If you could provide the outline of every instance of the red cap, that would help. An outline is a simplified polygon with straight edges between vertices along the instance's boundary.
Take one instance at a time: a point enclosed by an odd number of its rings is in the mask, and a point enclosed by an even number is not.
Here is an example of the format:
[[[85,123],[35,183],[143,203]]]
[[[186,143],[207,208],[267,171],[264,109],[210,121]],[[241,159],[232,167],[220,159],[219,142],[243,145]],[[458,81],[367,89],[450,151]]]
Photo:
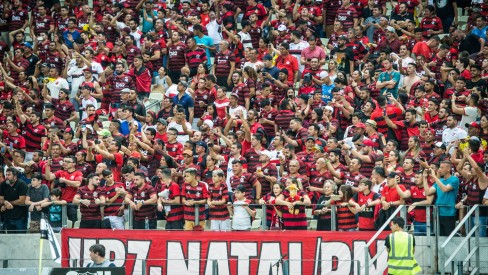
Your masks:
[[[364,139],[362,143],[364,146],[369,146],[374,147],[374,145],[373,141],[372,141],[369,139]]]
[[[364,123],[360,122],[355,125],[354,126],[358,128],[362,128],[365,129],[366,127]]]

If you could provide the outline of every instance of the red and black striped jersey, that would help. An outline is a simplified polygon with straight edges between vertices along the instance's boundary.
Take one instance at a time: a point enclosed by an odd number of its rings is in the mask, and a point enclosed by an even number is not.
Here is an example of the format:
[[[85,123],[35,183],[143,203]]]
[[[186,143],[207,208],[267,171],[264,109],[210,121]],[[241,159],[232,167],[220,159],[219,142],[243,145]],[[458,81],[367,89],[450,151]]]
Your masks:
[[[209,185],[209,197],[211,201],[218,201],[225,200],[224,205],[217,205],[213,207],[209,208],[209,220],[226,220],[230,218],[229,211],[228,211],[226,202],[229,202],[228,189],[225,183],[222,183],[217,186],[213,183]]]
[[[104,196],[103,190],[99,188],[95,188],[92,190],[87,186],[82,186],[78,189],[77,194],[81,200],[89,200],[90,204],[87,206],[81,202],[80,204],[81,220],[101,220],[101,216],[100,205],[95,203],[95,200],[100,198]]]
[[[186,62],[186,55],[185,55],[187,47],[184,43],[180,42],[177,43],[172,45],[168,47],[168,69],[174,71],[178,71],[183,67],[185,66]]]
[[[141,187],[143,188],[139,188],[134,184],[127,192],[132,196],[132,200],[137,204],[138,202],[143,201],[150,200],[151,196],[155,196],[157,195],[155,190],[150,184],[146,183]],[[138,221],[145,220],[146,218],[151,219],[156,219],[156,211],[157,209],[155,205],[144,204],[137,210],[133,210],[134,219]]]
[[[197,201],[205,199],[209,197],[208,191],[206,183],[200,181],[194,186],[186,182],[182,185],[182,197],[184,197],[186,201]],[[185,221],[195,221],[195,207],[199,207],[199,220],[204,222],[205,218],[205,204],[194,206],[184,206],[184,217]]]

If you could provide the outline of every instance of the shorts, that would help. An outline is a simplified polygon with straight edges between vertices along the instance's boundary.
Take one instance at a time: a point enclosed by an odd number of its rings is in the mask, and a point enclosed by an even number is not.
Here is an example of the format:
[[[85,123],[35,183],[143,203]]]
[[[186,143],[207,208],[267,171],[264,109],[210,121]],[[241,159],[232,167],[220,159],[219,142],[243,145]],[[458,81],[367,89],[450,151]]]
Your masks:
[[[210,226],[212,231],[230,231],[231,229],[231,223],[230,219],[225,219],[227,220],[210,220]]]
[[[195,222],[193,221],[185,221],[184,228],[184,230],[188,231],[193,230],[194,230],[195,224]],[[199,224],[198,224],[202,229],[205,225],[205,221],[199,221]]]

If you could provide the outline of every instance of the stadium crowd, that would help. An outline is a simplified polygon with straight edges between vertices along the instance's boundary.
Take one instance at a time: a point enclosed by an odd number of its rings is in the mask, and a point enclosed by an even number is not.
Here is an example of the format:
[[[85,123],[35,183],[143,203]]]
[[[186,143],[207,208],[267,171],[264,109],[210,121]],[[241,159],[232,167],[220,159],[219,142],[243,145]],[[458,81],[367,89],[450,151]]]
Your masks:
[[[266,204],[267,224],[271,230],[307,230],[306,208],[311,208],[319,230],[331,230],[331,206],[335,207],[337,231],[374,230],[400,205],[407,204],[415,234],[426,234],[426,205],[438,205],[441,235],[449,235],[468,205],[487,205],[488,131],[488,100],[487,93],[488,59],[487,30],[488,0],[458,3],[454,0],[439,1],[331,0],[239,0],[127,1],[94,0],[89,6],[87,1],[15,0],[0,2],[0,131],[3,172],[0,187],[0,213],[2,230],[10,232],[38,232],[41,215],[46,214],[53,227],[61,229],[61,211],[65,208],[72,225],[81,210],[80,228],[124,228],[129,207],[132,212],[134,229],[156,228],[157,220],[166,219],[166,229],[200,230],[208,219],[212,230],[249,230],[258,205]],[[487,209],[481,208],[482,235],[486,236]],[[161,98],[158,112],[145,110],[156,98]],[[465,15],[458,14],[458,4],[464,8]]]

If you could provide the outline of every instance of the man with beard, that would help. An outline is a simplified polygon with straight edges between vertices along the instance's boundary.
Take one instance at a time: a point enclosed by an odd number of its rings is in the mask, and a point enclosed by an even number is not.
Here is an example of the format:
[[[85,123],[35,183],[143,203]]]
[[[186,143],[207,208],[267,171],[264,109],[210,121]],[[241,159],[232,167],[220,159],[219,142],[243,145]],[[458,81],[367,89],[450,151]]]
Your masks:
[[[458,126],[458,121],[456,115],[451,114],[447,116],[446,125],[446,130],[445,128],[442,134],[442,142],[447,146],[451,143],[457,140],[459,140],[467,136],[467,132],[463,129],[459,127]],[[451,146],[451,150],[448,152],[451,154],[454,152],[455,148]]]
[[[105,197],[103,193],[101,188],[99,188],[100,180],[99,176],[95,174],[90,174],[87,178],[88,184],[79,188],[76,194],[73,199],[73,203],[80,206],[81,215],[80,226],[79,228],[86,228],[101,229],[101,219],[102,221],[101,211],[100,207],[105,204]]]
[[[276,166],[270,162],[272,155],[270,151],[265,150],[260,152],[259,158],[260,166],[257,166],[256,172],[256,176],[259,180],[261,184],[261,188],[262,194],[267,194],[272,191],[272,186],[276,183],[278,176],[278,172]]]
[[[168,68],[168,75],[171,79],[173,83],[178,83],[181,73],[181,68],[185,66],[185,54],[187,47],[181,40],[180,33],[176,31],[173,31],[170,39],[167,44],[168,48],[168,59],[166,68]]]
[[[336,168],[332,166],[332,164],[329,159],[325,159],[327,168],[332,176],[340,180],[344,180],[343,184],[350,185],[357,193],[359,182],[366,177],[359,172],[361,165],[361,160],[357,158],[353,158],[349,163],[349,167],[348,171],[343,171],[335,170]]]
[[[150,184],[146,182],[144,173],[137,172],[134,176],[134,184],[128,191],[128,193],[125,197],[124,202],[128,204],[132,209],[134,214],[133,221],[133,229],[156,229],[156,206],[154,205],[157,201],[157,195],[155,190]],[[146,226],[146,218],[148,223]]]
[[[347,37],[341,35],[338,39],[337,46],[331,50],[331,56],[333,56],[334,60],[337,60],[337,69],[339,70],[343,70],[347,75],[351,75],[353,73],[354,69],[354,65],[355,57],[353,51],[348,47],[345,45],[349,42],[348,41]]]

